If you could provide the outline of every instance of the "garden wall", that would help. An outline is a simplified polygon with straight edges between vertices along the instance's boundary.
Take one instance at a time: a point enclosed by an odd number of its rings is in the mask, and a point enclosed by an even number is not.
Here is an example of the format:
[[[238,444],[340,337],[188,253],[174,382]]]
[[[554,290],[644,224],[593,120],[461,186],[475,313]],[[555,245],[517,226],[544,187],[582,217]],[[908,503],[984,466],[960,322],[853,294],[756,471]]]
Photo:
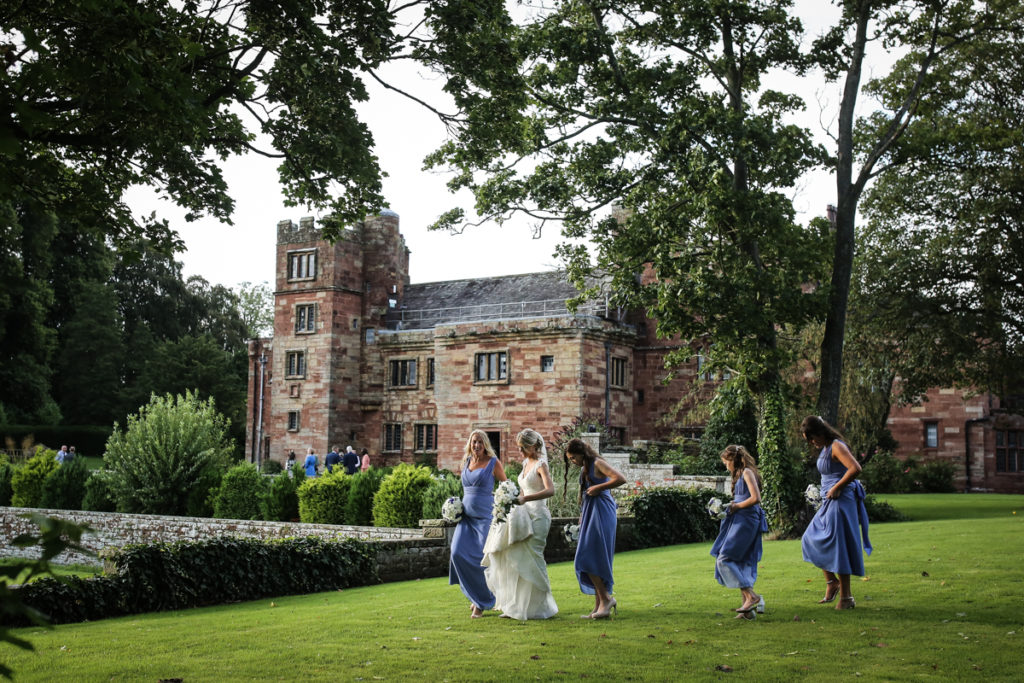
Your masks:
[[[88,526],[93,530],[84,535],[82,545],[94,552],[130,544],[204,539],[224,535],[270,539],[298,536],[315,536],[327,539],[345,537],[377,542],[380,551],[377,558],[380,579],[386,582],[443,576],[448,573],[449,549],[455,526],[442,520],[421,520],[421,529],[385,528],[166,516],[0,507],[0,555],[10,557],[37,557],[37,548],[22,549],[10,547],[10,540],[23,533],[37,533],[39,529],[21,515],[34,512]],[[572,560],[576,549],[565,541],[562,530],[565,525],[577,523],[576,518],[554,518],[544,556],[549,563]],[[633,533],[634,518],[620,517],[618,523],[616,550],[620,552],[637,548]],[[97,560],[78,553],[66,552],[54,559],[55,564],[95,564]]]

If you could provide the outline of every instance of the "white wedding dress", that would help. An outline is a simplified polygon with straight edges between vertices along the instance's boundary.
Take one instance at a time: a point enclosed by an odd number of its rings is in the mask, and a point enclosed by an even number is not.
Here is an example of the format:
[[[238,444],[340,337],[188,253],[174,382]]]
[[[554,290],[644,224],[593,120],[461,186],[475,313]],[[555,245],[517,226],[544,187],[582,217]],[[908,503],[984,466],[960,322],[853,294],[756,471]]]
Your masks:
[[[491,526],[483,549],[484,555],[481,563],[485,568],[486,584],[496,597],[495,609],[501,610],[504,616],[520,620],[549,618],[557,613],[558,609],[551,593],[545,560],[543,555],[551,522],[551,516],[546,499],[513,506],[506,521]],[[519,489],[525,494],[532,494],[544,490],[544,485],[538,472],[539,462],[528,474],[525,468],[518,478]]]

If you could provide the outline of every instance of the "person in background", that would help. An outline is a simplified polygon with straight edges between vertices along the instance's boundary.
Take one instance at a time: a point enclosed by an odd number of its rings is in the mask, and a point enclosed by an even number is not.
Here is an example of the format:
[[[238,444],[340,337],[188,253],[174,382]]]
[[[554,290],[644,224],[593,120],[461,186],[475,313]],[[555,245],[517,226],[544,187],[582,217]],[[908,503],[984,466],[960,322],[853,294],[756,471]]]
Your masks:
[[[333,472],[333,467],[341,463],[342,461],[342,457],[338,451],[339,448],[336,444],[329,453],[325,457],[325,465],[328,473]]]
[[[59,450],[55,456],[54,460],[60,464],[64,464],[65,460],[68,455],[68,448],[66,445],[62,445]]]
[[[370,457],[367,449],[363,448],[361,453],[360,462],[360,468],[363,473],[370,469]]]
[[[291,473],[296,461],[296,455],[294,451],[289,451],[289,453],[285,463],[285,469],[291,477]]]
[[[349,475],[353,475],[358,471],[360,464],[360,459],[352,447],[350,445],[346,447],[346,451],[343,457],[342,463],[345,469],[345,473]]]
[[[307,477],[317,477],[318,459],[313,450],[310,446],[307,450],[307,454],[304,461],[303,466]]]

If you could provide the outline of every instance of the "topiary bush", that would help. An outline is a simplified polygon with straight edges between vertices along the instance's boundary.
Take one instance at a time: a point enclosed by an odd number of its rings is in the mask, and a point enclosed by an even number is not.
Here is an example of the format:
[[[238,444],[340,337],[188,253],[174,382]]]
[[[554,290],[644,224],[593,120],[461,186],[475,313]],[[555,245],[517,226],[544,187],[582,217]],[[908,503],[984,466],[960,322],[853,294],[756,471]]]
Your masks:
[[[81,509],[90,511],[109,512],[117,511],[112,485],[113,474],[107,470],[94,470],[85,482]]]
[[[713,540],[717,535],[720,522],[710,517],[706,509],[708,501],[713,497],[718,497],[724,501],[731,500],[731,496],[720,494],[712,489],[701,488],[697,489],[665,488],[646,488],[626,498],[626,504],[635,519],[635,534],[639,547],[652,547]]]
[[[208,514],[211,510],[207,502],[209,490],[219,484],[221,477],[230,465],[234,447],[229,437],[227,420],[217,412],[212,400],[202,401],[193,393],[188,392],[183,396],[152,396],[148,405],[141,407],[138,414],[128,416],[126,430],[115,429],[107,444],[105,463],[114,473],[113,483],[119,510],[126,512],[175,515],[190,514]]]
[[[883,451],[874,454],[868,462],[864,464],[859,478],[867,490],[873,493],[906,493],[913,489],[913,480],[910,473],[916,464],[911,457],[905,462],[897,459],[892,452]]]
[[[463,490],[460,477],[449,471],[445,470],[433,476],[432,481],[423,493],[420,519],[441,519],[441,507],[447,499],[451,497],[462,498]]]
[[[268,491],[260,503],[261,518],[268,521],[291,521],[300,519],[299,502],[297,491],[299,483],[291,477],[283,473],[272,477]]]
[[[5,454],[4,456],[0,456],[0,506],[10,506],[13,493],[12,486],[12,479],[15,468],[6,458]]]
[[[360,472],[352,476],[352,483],[346,508],[345,516],[349,524],[361,526],[373,526],[373,500],[384,478],[391,473],[392,468],[372,468],[364,472]]]
[[[48,475],[44,481],[42,494],[39,505],[44,508],[71,510],[81,510],[86,483],[89,478],[89,470],[83,458],[77,457],[67,463],[58,465],[56,469]]]
[[[267,475],[275,475],[280,473],[283,471],[283,467],[280,462],[270,459],[265,459],[260,466],[260,472]]]
[[[948,461],[942,460],[935,460],[918,466],[912,470],[910,474],[913,478],[916,490],[925,493],[951,493],[957,490],[954,484],[954,477],[958,468]]]
[[[423,506],[423,494],[432,482],[429,469],[404,463],[397,466],[382,482],[374,498],[373,509],[374,526],[383,527],[417,528]]]
[[[15,470],[12,476],[11,483],[12,491],[11,504],[16,507],[39,507],[42,499],[45,481],[47,476],[58,468],[59,464],[55,461],[56,451],[39,446],[32,457]]]
[[[345,512],[353,477],[345,474],[343,468],[335,468],[333,472],[325,472],[318,477],[306,479],[298,489],[299,515],[301,522],[323,524],[346,524]]]
[[[231,519],[250,520],[262,519],[261,502],[269,488],[269,484],[253,464],[243,463],[232,468],[225,473],[218,488],[214,490],[212,497],[214,517]]]

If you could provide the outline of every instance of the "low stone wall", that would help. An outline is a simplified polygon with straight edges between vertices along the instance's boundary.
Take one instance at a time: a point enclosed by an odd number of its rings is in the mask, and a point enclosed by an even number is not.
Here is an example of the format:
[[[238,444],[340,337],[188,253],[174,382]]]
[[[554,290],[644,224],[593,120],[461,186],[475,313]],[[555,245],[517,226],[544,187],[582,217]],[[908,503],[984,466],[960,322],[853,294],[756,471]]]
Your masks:
[[[38,548],[13,548],[9,542],[22,533],[38,533],[38,528],[22,515],[33,513],[86,525],[92,530],[83,535],[82,545],[93,552],[134,544],[188,540],[200,540],[227,535],[248,538],[272,539],[299,536],[314,536],[327,539],[352,538],[363,540],[383,540],[422,539],[422,532],[417,529],[388,528],[222,519],[26,508],[0,507],[0,556],[13,557],[38,557]],[[79,553],[65,552],[53,561],[58,564],[95,564],[97,560]]]

